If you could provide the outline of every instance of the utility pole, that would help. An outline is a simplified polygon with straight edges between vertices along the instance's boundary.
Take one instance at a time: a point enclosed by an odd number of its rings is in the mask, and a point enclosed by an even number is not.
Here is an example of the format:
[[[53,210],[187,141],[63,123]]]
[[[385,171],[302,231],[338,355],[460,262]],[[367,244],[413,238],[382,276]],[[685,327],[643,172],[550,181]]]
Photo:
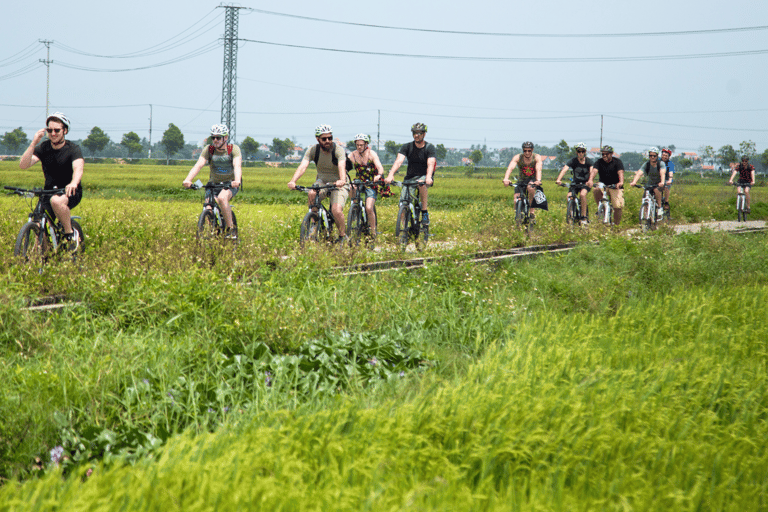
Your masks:
[[[238,22],[239,14],[239,10],[244,7],[225,5],[219,5],[226,9],[225,20],[223,76],[221,114],[221,123],[226,125],[229,130],[229,140],[234,144],[236,140],[236,84],[237,62]]]
[[[53,62],[50,58],[50,45],[54,42],[47,40],[38,40],[46,46],[47,50],[47,55],[46,59],[39,59],[39,61],[45,64],[47,68],[46,91],[46,120],[49,114],[49,96],[50,74],[50,64]]]
[[[603,144],[603,115],[601,115],[601,119],[600,138],[600,150],[602,150]]]
[[[151,158],[152,144],[151,139],[152,141],[152,117],[153,115],[152,104],[150,104],[150,108],[149,129],[149,145],[148,158]]]
[[[377,142],[377,153],[380,152],[380,108],[378,111],[378,115]]]

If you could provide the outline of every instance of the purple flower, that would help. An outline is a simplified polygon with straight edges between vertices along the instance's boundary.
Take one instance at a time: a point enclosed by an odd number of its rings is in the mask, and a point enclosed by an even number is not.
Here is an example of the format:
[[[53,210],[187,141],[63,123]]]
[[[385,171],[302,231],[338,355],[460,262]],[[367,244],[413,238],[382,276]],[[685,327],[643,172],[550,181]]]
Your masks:
[[[374,357],[369,360],[369,364],[373,365],[371,366],[376,366],[378,363],[378,361],[376,357]]]
[[[271,386],[272,380],[272,376],[271,372],[267,371],[265,373],[265,383],[268,387]]]
[[[57,465],[58,465],[63,456],[64,452],[64,450],[63,446],[59,445],[54,448],[50,451],[51,462]]]

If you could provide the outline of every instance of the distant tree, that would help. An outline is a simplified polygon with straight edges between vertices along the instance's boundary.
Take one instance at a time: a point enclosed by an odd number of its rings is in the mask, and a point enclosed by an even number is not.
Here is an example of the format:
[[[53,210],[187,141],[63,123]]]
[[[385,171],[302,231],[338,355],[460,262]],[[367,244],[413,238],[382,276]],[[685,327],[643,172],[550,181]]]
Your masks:
[[[558,167],[561,167],[569,160],[575,155],[575,151],[571,149],[565,140],[563,138],[554,148],[556,158],[555,161]]]
[[[385,147],[386,153],[393,156],[394,157],[396,157],[398,153],[401,146],[401,145],[393,141],[390,140],[385,142]]]
[[[444,160],[447,154],[447,150],[443,144],[437,144],[436,147],[436,159],[439,161]]]
[[[353,140],[349,140],[351,141],[347,141],[346,146],[347,151],[350,152],[355,151],[356,149],[355,141]]]
[[[164,133],[160,144],[165,148],[167,164],[169,163],[170,157],[179,151],[184,147],[184,137],[180,129],[172,123],[170,123],[167,130]]]
[[[742,156],[747,156],[751,158],[757,154],[756,147],[756,143],[751,140],[747,141],[741,141],[739,148],[739,154]]]
[[[286,157],[295,145],[291,140],[287,138],[283,140],[277,138],[273,138],[273,142],[270,148],[276,155]]]
[[[677,164],[676,165],[682,169],[687,169],[693,166],[693,160],[686,158],[682,157],[677,160]]]
[[[100,127],[94,126],[86,139],[82,141],[82,145],[88,149],[93,154],[104,149],[110,141],[109,137]]]
[[[30,144],[26,134],[20,126],[12,131],[4,134],[2,138],[2,144],[5,146],[9,153],[17,153],[20,148]]]
[[[260,146],[258,142],[251,137],[247,135],[239,145],[241,149],[247,156],[251,157],[255,157],[259,150]]]
[[[123,135],[122,141],[120,143],[121,146],[125,147],[128,152],[130,158],[134,156],[132,155],[142,152],[143,148],[140,137],[136,133],[131,131]]]
[[[762,154],[760,158],[760,161],[764,167],[768,167],[768,149],[766,149]]]
[[[630,170],[635,171],[639,169],[645,159],[641,153],[635,152],[625,152],[621,154],[620,158],[623,164],[624,164],[625,172]]]
[[[699,152],[702,158],[708,160],[710,164],[714,164],[715,152],[714,148],[710,145],[704,145],[699,148]]]
[[[484,156],[482,151],[479,149],[477,149],[471,152],[469,157],[475,166],[481,162]]]
[[[718,157],[721,163],[724,167],[728,167],[732,163],[738,162],[738,156],[734,148],[730,145],[726,145],[721,147],[718,151]]]

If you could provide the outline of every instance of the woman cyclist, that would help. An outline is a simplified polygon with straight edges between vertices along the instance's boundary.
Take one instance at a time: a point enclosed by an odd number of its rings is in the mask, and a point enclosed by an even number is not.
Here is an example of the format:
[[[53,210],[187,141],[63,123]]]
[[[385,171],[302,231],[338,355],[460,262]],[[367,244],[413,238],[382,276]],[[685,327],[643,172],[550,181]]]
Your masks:
[[[377,153],[369,148],[370,137],[365,134],[361,133],[356,135],[354,139],[356,150],[349,155],[351,161],[356,172],[356,179],[364,181],[381,181],[384,170]],[[383,184],[365,188],[366,199],[365,204],[366,211],[371,233],[376,234],[376,218],[374,208],[375,203],[378,193],[384,197],[388,197],[392,195],[389,185]]]
[[[741,163],[734,168],[732,175],[729,182],[731,184],[738,173],[739,178],[738,185],[738,193],[744,192],[746,196],[746,213],[750,213],[750,203],[751,199],[750,194],[750,188],[755,184],[755,171],[754,166],[749,163],[749,157],[745,155],[741,157]]]
[[[565,174],[570,169],[573,174],[572,185],[583,185],[579,192],[581,223],[585,225],[588,221],[587,216],[587,195],[591,187],[586,186],[586,183],[589,179],[592,162],[586,155],[587,150],[585,143],[581,142],[575,145],[576,156],[564,165],[556,180],[556,184],[560,185]],[[571,198],[571,190],[568,190],[567,198]]]

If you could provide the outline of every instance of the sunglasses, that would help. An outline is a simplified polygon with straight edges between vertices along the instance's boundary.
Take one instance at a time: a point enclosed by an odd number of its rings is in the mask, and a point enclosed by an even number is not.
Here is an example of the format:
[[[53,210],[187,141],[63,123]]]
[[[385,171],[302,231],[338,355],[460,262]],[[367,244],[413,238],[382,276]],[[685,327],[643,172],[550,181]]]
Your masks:
[[[63,131],[63,129],[55,128],[47,128],[46,130],[48,134],[53,133],[59,133]]]
[[[319,139],[322,141],[330,141],[332,140],[332,136],[327,136],[329,137],[320,137]]]
[[[214,140],[223,140],[223,136],[212,136],[211,139]]]
[[[586,150],[577,150],[577,153],[586,153]]]

